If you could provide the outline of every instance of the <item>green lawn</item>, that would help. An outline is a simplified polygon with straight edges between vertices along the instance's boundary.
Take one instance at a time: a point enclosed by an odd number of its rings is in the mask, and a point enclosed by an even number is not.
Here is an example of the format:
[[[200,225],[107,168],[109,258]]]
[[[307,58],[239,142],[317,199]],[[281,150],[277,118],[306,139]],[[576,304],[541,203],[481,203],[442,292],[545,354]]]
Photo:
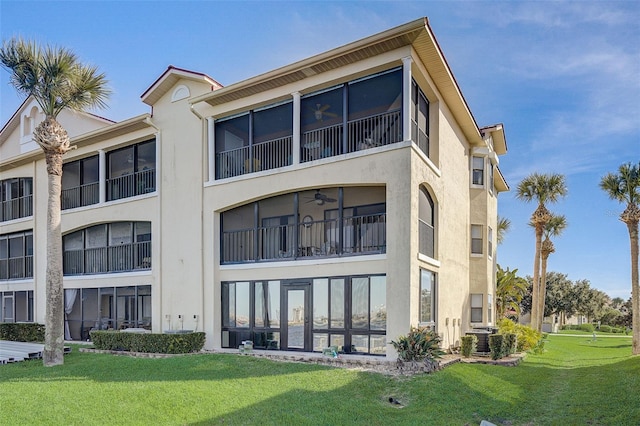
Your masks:
[[[398,378],[363,372],[312,365],[277,362],[233,355],[195,355],[163,359],[147,359],[74,352],[65,357],[64,367],[44,368],[39,360],[0,366],[0,425],[62,424],[71,425],[111,424],[126,425],[244,424],[313,425],[347,424],[386,425],[392,424],[477,425],[483,419],[506,425],[536,425],[540,424],[569,425],[640,425],[640,357],[631,357],[631,339],[625,337],[600,339],[592,343],[590,337],[549,336],[544,355],[530,355],[517,367],[457,363],[433,375]],[[398,399],[405,407],[388,404],[389,396]]]

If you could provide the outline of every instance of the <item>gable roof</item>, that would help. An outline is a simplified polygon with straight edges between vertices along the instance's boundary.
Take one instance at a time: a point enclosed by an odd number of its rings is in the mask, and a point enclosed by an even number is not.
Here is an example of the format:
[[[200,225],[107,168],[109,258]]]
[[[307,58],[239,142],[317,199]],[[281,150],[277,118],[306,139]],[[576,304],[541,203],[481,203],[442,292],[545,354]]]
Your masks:
[[[190,103],[206,102],[213,106],[236,100],[277,87],[299,81],[310,76],[331,70],[394,50],[406,46],[412,46],[420,59],[425,65],[429,74],[469,141],[475,144],[483,144],[480,130],[429,25],[429,19],[425,17],[357,41],[231,85],[191,99]]]
[[[146,104],[151,106],[170,90],[180,79],[186,79],[194,81],[206,83],[210,85],[212,91],[221,88],[222,85],[207,75],[206,74],[175,67],[173,65],[169,65],[165,71],[141,96],[141,100]]]

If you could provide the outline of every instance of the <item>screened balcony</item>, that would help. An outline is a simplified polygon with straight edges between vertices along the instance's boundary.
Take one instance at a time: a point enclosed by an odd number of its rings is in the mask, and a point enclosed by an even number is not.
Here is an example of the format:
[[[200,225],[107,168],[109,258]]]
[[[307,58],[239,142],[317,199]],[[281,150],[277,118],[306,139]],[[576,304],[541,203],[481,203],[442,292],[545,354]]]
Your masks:
[[[314,191],[307,191],[270,198],[223,213],[222,217],[221,250],[221,263],[238,263],[283,260],[293,260],[386,253],[386,207],[384,187],[361,187],[357,188],[330,188]],[[362,204],[351,205],[354,201]]]
[[[63,164],[62,186],[61,199],[61,208],[66,209],[75,208],[99,203],[99,159],[97,155],[94,156]]]
[[[31,231],[0,235],[0,280],[13,280],[29,278],[33,278],[33,235]]]
[[[113,222],[115,223],[97,225],[63,236],[63,275],[103,274],[102,273],[122,272],[151,269],[151,261],[152,257],[151,244],[150,222]]]
[[[300,163],[312,161],[398,143],[411,136],[403,134],[402,100],[402,72],[400,67],[351,81],[316,92],[303,95],[299,100],[299,109],[300,135],[293,134],[293,101],[272,105],[233,116],[222,118],[215,121],[215,159],[216,179],[223,179],[260,171],[273,169],[293,164],[294,150],[298,151]],[[420,135],[416,134],[416,140],[429,131],[422,126]],[[419,109],[415,105],[411,111]],[[299,136],[299,145],[295,142]]]
[[[0,181],[0,221],[6,221],[31,216],[33,215],[32,178],[14,178]]]

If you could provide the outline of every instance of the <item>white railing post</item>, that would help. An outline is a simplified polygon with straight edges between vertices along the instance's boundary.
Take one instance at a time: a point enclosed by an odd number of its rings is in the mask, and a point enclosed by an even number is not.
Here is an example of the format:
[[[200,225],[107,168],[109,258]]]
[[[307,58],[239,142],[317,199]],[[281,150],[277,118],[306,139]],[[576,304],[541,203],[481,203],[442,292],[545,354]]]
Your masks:
[[[301,129],[301,94],[298,92],[292,92],[293,102],[293,124],[292,147],[292,164],[300,164],[300,149],[301,141],[300,143]]]
[[[411,137],[411,94],[412,78],[411,69],[412,59],[410,56],[402,58],[403,66],[403,85],[402,108],[402,122],[403,140],[409,140]]]

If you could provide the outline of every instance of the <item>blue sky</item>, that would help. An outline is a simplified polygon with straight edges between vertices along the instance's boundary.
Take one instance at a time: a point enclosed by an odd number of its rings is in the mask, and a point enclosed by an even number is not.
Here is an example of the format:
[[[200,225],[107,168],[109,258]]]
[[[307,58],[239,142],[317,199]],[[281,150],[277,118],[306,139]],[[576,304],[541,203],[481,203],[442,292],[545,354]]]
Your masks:
[[[568,274],[570,280],[586,279],[612,297],[630,297],[630,265],[628,229],[617,219],[624,206],[609,200],[597,186],[602,176],[625,162],[640,160],[640,1],[507,1],[447,1],[305,2],[139,1],[33,2],[0,0],[0,35],[3,40],[14,35],[71,48],[84,61],[98,66],[108,77],[113,94],[108,109],[97,113],[117,121],[150,111],[139,97],[169,65],[206,73],[224,86],[413,20],[427,16],[449,64],[476,119],[480,126],[504,122],[509,152],[501,158],[500,167],[513,191],[500,195],[500,215],[510,219],[513,226],[497,256],[502,267],[518,268],[521,275],[531,275],[534,255],[534,235],[527,223],[535,207],[514,199],[518,181],[533,172],[556,172],[565,174],[570,195],[549,209],[568,218],[569,227],[555,240],[556,252],[549,258],[549,270]],[[8,73],[0,71],[0,122],[4,125],[22,101],[8,84]]]

